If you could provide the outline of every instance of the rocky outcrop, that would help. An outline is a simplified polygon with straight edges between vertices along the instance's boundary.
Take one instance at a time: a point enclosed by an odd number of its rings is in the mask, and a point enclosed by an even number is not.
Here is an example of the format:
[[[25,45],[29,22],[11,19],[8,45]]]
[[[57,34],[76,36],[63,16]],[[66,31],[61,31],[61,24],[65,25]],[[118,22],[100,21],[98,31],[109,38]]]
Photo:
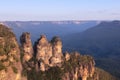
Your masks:
[[[22,68],[20,58],[20,50],[15,36],[10,29],[5,26],[6,25],[0,24],[0,80],[21,80],[21,74]]]
[[[44,71],[48,69],[49,67],[56,66],[60,66],[58,64],[60,63],[61,65],[62,59],[62,44],[61,40],[57,37],[54,37],[51,41],[51,42],[48,41],[45,35],[41,35],[40,39],[37,41],[36,49],[37,47],[36,51],[36,55],[37,63],[36,67],[38,71],[40,70]]]
[[[36,43],[34,47],[35,47],[34,52],[33,50],[30,38],[30,34],[28,33],[23,33],[20,39],[21,39],[22,47],[24,51],[24,56],[26,56],[26,55],[28,56],[22,59],[26,62],[28,61],[29,62],[30,59],[33,58],[35,59],[34,65],[37,72],[43,71],[41,72],[43,72],[51,70],[52,67],[58,67],[62,69],[64,71],[65,71],[63,76],[61,76],[62,80],[79,80],[77,79],[83,80],[87,80],[88,77],[93,77],[95,65],[93,58],[91,56],[81,55],[77,52],[71,53],[65,52],[63,56],[62,49],[62,42],[60,38],[58,37],[53,37],[51,41],[48,41],[45,35],[41,35],[41,36]],[[31,68],[29,71],[32,70]],[[26,64],[28,65],[28,63]],[[29,65],[31,65],[30,63]],[[26,67],[28,68],[28,66]]]
[[[70,58],[70,54],[67,52],[66,51],[64,56],[66,61],[68,61]]]
[[[33,46],[31,41],[30,34],[31,33],[25,32],[20,36],[21,48],[21,61],[23,69],[22,70],[22,74],[23,72],[22,76],[22,80],[27,80],[27,79],[26,75],[28,71],[32,70],[32,69],[34,66],[34,59],[33,61],[34,55]]]
[[[26,32],[27,33],[23,33],[20,38],[20,40],[23,52],[23,63],[26,62],[28,62],[33,56],[33,48],[30,36],[30,33]]]
[[[85,55],[81,55],[77,52],[71,53],[70,55],[67,51],[65,55],[65,59],[66,61],[64,63],[64,67],[62,68],[66,69],[63,71],[66,71],[64,77],[63,75],[63,80],[87,80],[88,77],[93,77],[93,76],[95,69],[95,64],[94,59],[90,56]]]
[[[52,47],[52,51],[53,55],[50,60],[52,66],[62,66],[60,65],[63,59],[62,58],[63,55],[62,50],[62,42],[60,38],[58,37],[53,37],[52,41],[51,39]]]
[[[31,77],[31,73],[33,75],[33,72],[37,72],[35,74],[37,75],[42,71],[41,75],[43,72],[46,79],[46,76],[48,80],[49,80],[46,72],[51,71],[48,73],[52,74],[53,71],[55,73],[52,75],[56,74],[59,75],[60,73],[64,73],[58,78],[61,78],[63,80],[87,80],[88,77],[93,77],[95,65],[93,58],[89,56],[80,55],[78,52],[68,53],[67,51],[63,56],[62,47],[62,42],[60,38],[58,37],[53,37],[51,41],[48,41],[45,35],[41,35],[40,39],[36,42],[35,48],[33,51],[32,41],[31,43],[30,33],[26,32],[22,34],[20,38],[21,46],[21,56],[22,66],[21,68],[20,55],[20,50],[18,44],[14,35],[11,31],[9,37],[8,34],[3,34],[0,37],[0,58],[0,80],[23,80],[23,78],[21,78],[21,74],[22,68],[23,66],[23,71],[27,71],[27,77]],[[54,71],[54,67],[56,71],[58,70],[58,72],[55,72]],[[25,77],[24,80],[28,80]],[[2,36],[4,35],[4,37]],[[34,78],[33,80],[35,80]],[[57,80],[57,77],[56,78]],[[28,79],[29,80],[29,78]]]
[[[38,41],[37,48],[36,58],[39,62],[40,60],[44,62],[42,63],[49,64],[49,60],[52,55],[52,49],[51,45],[48,41],[46,37],[47,36],[42,35]]]

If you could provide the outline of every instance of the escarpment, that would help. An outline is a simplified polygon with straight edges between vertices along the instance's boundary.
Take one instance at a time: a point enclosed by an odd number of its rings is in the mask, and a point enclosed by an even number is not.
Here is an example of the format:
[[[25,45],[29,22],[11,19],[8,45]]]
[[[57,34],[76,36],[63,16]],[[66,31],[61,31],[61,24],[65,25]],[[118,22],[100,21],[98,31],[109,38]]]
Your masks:
[[[23,33],[20,37],[20,41],[21,45],[19,46],[15,36],[11,30],[4,25],[3,24],[1,25],[0,23],[0,80],[116,80],[116,79],[112,77],[108,77],[111,75],[95,67],[95,63],[94,58],[88,55],[81,55],[80,53],[76,52],[67,52],[67,50],[64,54],[62,51],[62,42],[60,38],[56,36],[54,37],[49,41],[48,41],[46,36],[45,35],[41,35],[39,39],[35,42],[34,47],[32,44],[30,33],[26,32]],[[107,77],[102,77],[105,76]]]
[[[0,25],[0,80],[21,80],[21,74],[22,68],[20,58],[20,51],[19,46],[18,44],[15,36],[11,30],[12,29],[7,28],[5,25],[1,24]]]
[[[61,70],[60,74],[63,74],[60,76],[60,80],[87,80],[88,77],[93,77],[93,76],[95,69],[95,64],[94,59],[90,56],[85,55],[81,55],[77,52],[69,53],[67,52],[63,53],[62,50],[62,42],[60,38],[56,36],[51,39],[53,40],[49,41],[48,41],[45,35],[41,35],[39,39],[36,42],[34,48],[35,48],[33,52],[33,47],[29,47],[33,45],[31,45],[30,34],[26,33],[23,33],[20,39],[23,41],[21,41],[23,46],[24,47],[22,47],[24,51],[23,53],[29,57],[23,57],[23,61],[29,61],[32,57],[35,61],[34,62],[34,69],[37,73],[38,73],[42,72],[45,76],[46,77],[42,77],[43,80],[46,78],[48,78],[48,80],[50,79],[47,76],[49,74],[45,72],[49,72],[48,71],[52,73],[51,70],[51,69],[55,68],[55,69],[57,68]],[[29,70],[29,71],[33,71],[34,70]],[[56,74],[56,73],[57,72],[53,73]],[[34,52],[34,54],[32,53]]]

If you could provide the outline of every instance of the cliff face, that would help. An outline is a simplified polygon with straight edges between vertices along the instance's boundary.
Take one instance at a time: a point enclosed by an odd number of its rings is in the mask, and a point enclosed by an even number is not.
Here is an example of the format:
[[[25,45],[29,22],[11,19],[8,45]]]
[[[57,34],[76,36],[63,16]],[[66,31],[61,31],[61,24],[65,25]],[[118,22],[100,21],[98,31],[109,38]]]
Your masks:
[[[20,58],[20,52],[18,44],[16,40],[16,39],[15,35],[11,32],[11,30],[4,25],[2,24],[0,24],[0,80],[21,80],[21,74],[22,68]]]
[[[54,37],[51,41],[51,42],[48,41],[45,35],[42,35],[38,41],[36,46],[37,48],[36,53],[37,51],[36,55],[37,63],[36,68],[39,72],[39,70],[44,71],[48,69],[50,67],[57,66],[61,66],[58,64],[61,64],[62,60],[62,44],[61,40],[57,37]]]
[[[93,77],[95,69],[95,64],[94,59],[90,56],[85,55],[81,55],[77,52],[73,52],[75,53],[69,53],[71,54],[67,53],[66,52],[65,56],[66,61],[64,61],[64,66],[63,64],[64,68],[63,66],[65,73],[64,77],[63,75],[63,80],[87,80],[88,77]],[[94,78],[92,79],[94,80]]]
[[[30,33],[26,32],[27,33],[23,33],[20,38],[21,45],[23,52],[23,63],[28,62],[33,56],[33,50],[32,43],[30,37]]]
[[[28,57],[23,57],[23,61],[28,62],[32,58],[34,58],[35,62],[34,60],[34,65],[35,71],[39,73],[40,72],[42,71],[43,72],[49,71],[50,73],[51,69],[52,68],[56,67],[60,68],[61,73],[63,72],[64,76],[63,74],[60,78],[63,80],[76,80],[80,79],[83,80],[87,80],[88,77],[93,77],[94,72],[95,68],[95,64],[94,60],[91,56],[81,55],[77,52],[69,53],[68,52],[64,53],[64,55],[63,56],[62,49],[62,42],[60,38],[58,37],[53,37],[51,41],[48,41],[45,35],[41,35],[41,36],[36,43],[34,47],[35,47],[34,51],[33,50],[31,43],[30,34],[26,33],[23,33],[20,39],[21,39],[22,47],[24,51],[24,56],[28,55],[26,56]],[[28,70],[31,71],[33,70]],[[34,54],[32,53],[34,52]],[[31,65],[30,63],[29,65]],[[28,66],[28,63],[27,64]],[[47,73],[46,74],[47,76]]]
[[[58,37],[53,37],[51,41],[48,41],[45,35],[41,35],[41,36],[35,44],[33,50],[32,41],[31,43],[30,33],[26,32],[21,35],[20,40],[21,44],[21,48],[20,49],[15,36],[10,29],[5,26],[0,24],[0,80],[117,80],[112,77],[105,77],[105,78],[99,75],[104,71],[102,71],[100,70],[95,68],[95,63],[94,59],[90,56],[86,55],[81,55],[80,53],[76,52],[69,53],[67,52],[63,53],[62,50],[62,42],[60,38]],[[109,75],[106,76],[110,76],[110,73]],[[20,75],[23,74],[23,76]],[[21,52],[21,56],[20,54]],[[22,62],[22,66],[21,64]]]

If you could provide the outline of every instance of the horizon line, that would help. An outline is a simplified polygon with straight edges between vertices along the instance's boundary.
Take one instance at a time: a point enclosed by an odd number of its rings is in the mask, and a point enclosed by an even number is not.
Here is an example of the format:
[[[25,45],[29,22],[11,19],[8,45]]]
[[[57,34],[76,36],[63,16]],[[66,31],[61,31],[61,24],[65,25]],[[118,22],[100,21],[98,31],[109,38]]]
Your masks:
[[[50,22],[54,21],[52,22],[56,21],[54,22],[65,21],[120,21],[120,20],[116,19],[110,20],[94,20],[90,19],[92,20],[0,20],[0,22],[5,22],[9,21],[14,22],[32,22],[37,21],[41,22],[39,21],[43,22],[41,21],[46,22]]]

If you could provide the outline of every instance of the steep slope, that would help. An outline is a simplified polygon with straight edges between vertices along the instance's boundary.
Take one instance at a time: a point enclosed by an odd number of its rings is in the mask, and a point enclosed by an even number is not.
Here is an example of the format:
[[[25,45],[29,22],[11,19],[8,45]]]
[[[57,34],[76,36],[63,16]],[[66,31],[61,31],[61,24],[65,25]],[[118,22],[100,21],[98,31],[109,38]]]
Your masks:
[[[120,80],[118,79],[117,79],[109,73],[105,71],[104,70],[99,68],[95,68],[95,72],[94,76],[98,76],[95,78],[99,78],[99,80]],[[88,80],[92,80],[94,79],[88,78]]]
[[[120,54],[120,21],[114,21],[110,22],[103,22],[96,26],[85,31],[81,33],[74,34],[67,37],[66,38],[64,41],[65,46],[67,50],[78,50],[85,54],[85,53],[89,53],[89,54],[94,56],[96,60],[97,66],[102,68],[110,72],[118,77],[120,77],[119,74],[120,76],[119,70],[120,72],[120,67],[119,69],[120,63],[120,58],[119,60]]]
[[[16,40],[16,38],[13,32],[8,28],[4,25],[2,24],[0,24],[0,80],[21,80],[21,74],[22,68],[20,58],[20,52],[18,44]]]

